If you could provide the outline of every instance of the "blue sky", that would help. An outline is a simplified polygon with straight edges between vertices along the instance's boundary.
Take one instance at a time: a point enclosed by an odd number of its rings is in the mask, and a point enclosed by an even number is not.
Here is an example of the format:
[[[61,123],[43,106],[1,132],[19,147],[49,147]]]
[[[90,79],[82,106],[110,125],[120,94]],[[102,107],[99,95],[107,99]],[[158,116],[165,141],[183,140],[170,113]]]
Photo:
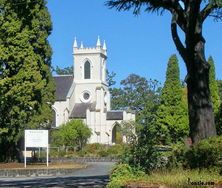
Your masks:
[[[167,63],[170,56],[175,53],[179,56],[171,38],[170,27],[170,16],[167,12],[160,16],[156,14],[141,13],[139,16],[135,16],[130,12],[118,12],[114,9],[110,10],[104,4],[105,0],[48,0],[48,7],[52,18],[53,26],[53,30],[49,40],[53,50],[52,62],[53,66],[65,67],[73,64],[72,47],[74,37],[76,37],[79,44],[82,40],[85,47],[92,47],[96,45],[97,36],[99,35],[102,40],[106,40],[108,51],[108,56],[107,65],[109,70],[113,71],[117,74],[115,78],[117,83],[126,78],[131,73],[135,73],[150,79],[156,79],[162,83],[164,82]],[[212,19],[208,19],[204,26],[204,34],[206,41],[206,57],[212,55],[214,59],[216,68],[216,77],[222,80],[222,33],[222,26],[221,22],[213,22]],[[180,65],[181,79],[185,79],[186,71],[183,61],[179,57]]]

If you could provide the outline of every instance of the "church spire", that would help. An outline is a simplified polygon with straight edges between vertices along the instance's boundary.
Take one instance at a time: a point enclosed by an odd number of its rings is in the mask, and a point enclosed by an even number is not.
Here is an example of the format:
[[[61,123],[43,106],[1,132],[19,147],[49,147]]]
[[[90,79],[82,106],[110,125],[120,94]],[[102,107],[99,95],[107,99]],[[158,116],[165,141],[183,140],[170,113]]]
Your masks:
[[[96,46],[98,47],[101,47],[100,37],[98,35],[97,44]]]
[[[105,50],[107,50],[105,39],[103,45],[103,50],[107,51]]]
[[[83,42],[81,41],[80,49],[81,48],[82,50],[83,46]]]
[[[76,37],[75,37],[73,45],[73,48],[78,48],[78,46],[77,42]]]

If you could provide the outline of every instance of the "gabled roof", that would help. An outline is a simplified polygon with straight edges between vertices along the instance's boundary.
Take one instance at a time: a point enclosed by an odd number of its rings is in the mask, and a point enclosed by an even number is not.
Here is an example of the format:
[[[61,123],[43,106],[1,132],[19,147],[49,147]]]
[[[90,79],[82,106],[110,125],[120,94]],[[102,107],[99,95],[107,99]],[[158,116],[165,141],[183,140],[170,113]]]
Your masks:
[[[90,111],[95,110],[95,104],[93,103],[76,103],[74,106],[74,107],[71,113],[70,118],[86,118],[86,110],[89,109]]]
[[[108,110],[106,119],[109,120],[123,120],[123,111],[109,111]]]
[[[55,91],[56,97],[56,101],[65,101],[68,93],[71,87],[73,80],[73,75],[60,75],[58,76],[54,76],[54,78],[56,86],[56,93]]]

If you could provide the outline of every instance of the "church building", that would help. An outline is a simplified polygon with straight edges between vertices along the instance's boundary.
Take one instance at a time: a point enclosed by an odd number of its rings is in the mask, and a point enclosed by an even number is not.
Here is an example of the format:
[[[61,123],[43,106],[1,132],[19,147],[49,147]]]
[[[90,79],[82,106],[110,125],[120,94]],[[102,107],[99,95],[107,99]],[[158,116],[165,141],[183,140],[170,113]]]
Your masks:
[[[135,120],[135,114],[125,111],[117,111],[111,110],[109,89],[106,80],[106,70],[107,50],[105,40],[102,47],[99,37],[98,38],[96,47],[90,48],[83,47],[83,43],[78,47],[76,39],[75,40],[73,46],[74,71],[74,75],[63,75],[53,76],[56,84],[56,100],[53,106],[54,115],[54,127],[58,127],[72,119],[82,119],[91,130],[92,135],[88,143],[114,144],[116,139],[116,127],[123,121]]]

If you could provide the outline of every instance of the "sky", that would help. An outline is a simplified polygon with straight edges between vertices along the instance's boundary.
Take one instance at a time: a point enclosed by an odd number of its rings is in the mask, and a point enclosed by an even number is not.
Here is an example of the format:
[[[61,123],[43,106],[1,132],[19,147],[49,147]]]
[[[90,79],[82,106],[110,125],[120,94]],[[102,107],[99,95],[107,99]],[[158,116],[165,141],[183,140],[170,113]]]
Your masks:
[[[47,5],[52,18],[53,30],[49,38],[50,43],[53,51],[52,62],[53,66],[65,67],[73,65],[72,47],[75,36],[79,45],[82,40],[84,47],[95,47],[98,35],[100,39],[106,41],[108,52],[107,66],[108,70],[116,73],[115,79],[118,85],[120,81],[126,78],[129,74],[134,73],[149,79],[156,79],[163,84],[165,80],[165,74],[169,57],[173,54],[177,54],[179,60],[181,81],[185,79],[186,73],[186,68],[175,47],[171,37],[170,24],[171,16],[166,12],[161,16],[154,14],[143,12],[138,16],[133,15],[132,11],[124,12],[119,12],[114,9],[109,9],[104,4],[105,0],[47,0]],[[217,80],[222,78],[222,22],[215,22],[209,17],[204,26],[204,30],[203,34],[206,40],[206,58],[212,55],[215,62]]]

